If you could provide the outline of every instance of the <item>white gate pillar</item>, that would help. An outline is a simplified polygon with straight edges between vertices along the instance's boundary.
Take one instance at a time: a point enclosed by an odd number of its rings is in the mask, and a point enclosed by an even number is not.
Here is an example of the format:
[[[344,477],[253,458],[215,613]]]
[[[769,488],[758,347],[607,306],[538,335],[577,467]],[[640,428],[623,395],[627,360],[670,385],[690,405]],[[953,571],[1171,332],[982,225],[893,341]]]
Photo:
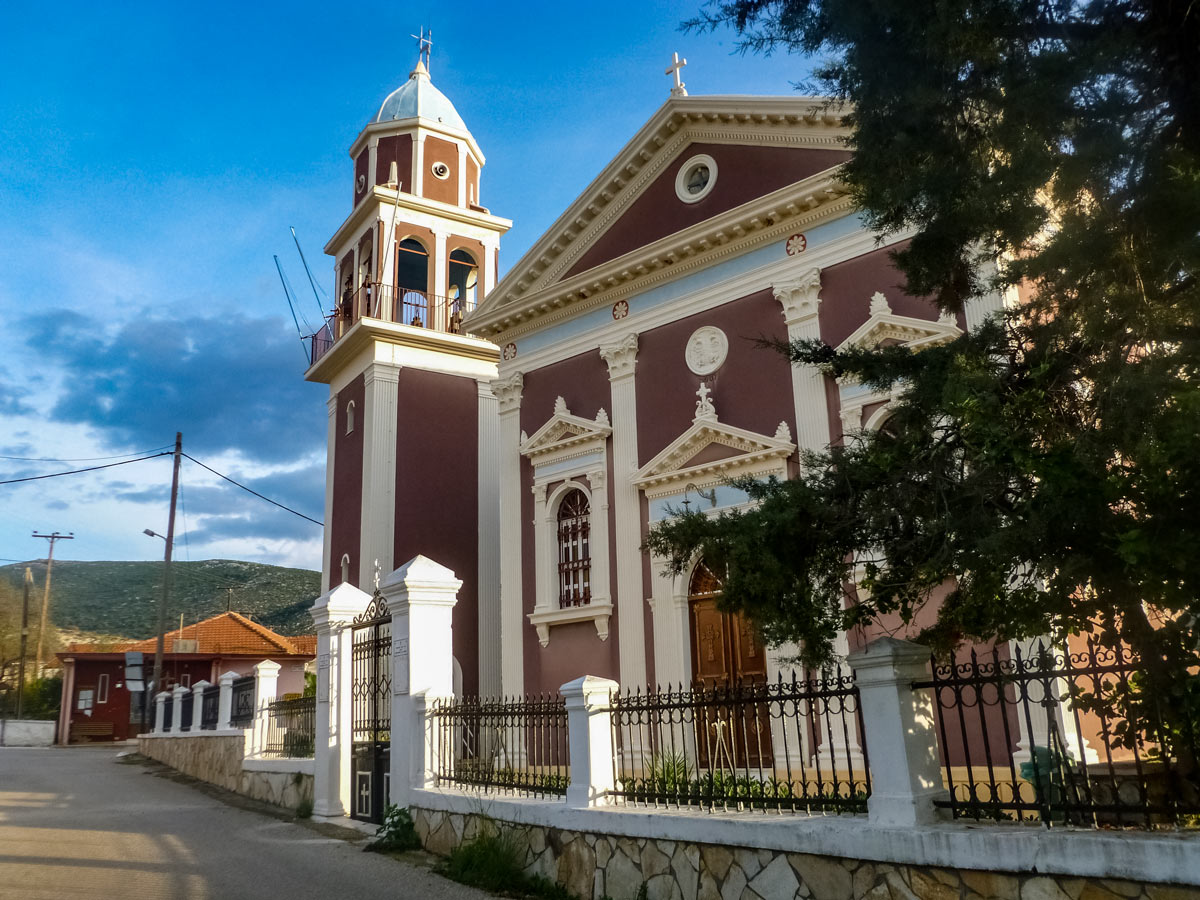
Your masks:
[[[201,680],[192,686],[193,700],[193,714],[191,726],[191,731],[198,732],[202,730],[203,698],[204,691],[211,685],[205,680]]]
[[[172,718],[170,729],[170,733],[182,733],[183,729],[183,697],[189,692],[187,688],[181,685],[176,685],[172,690],[173,703]]]
[[[218,719],[216,729],[223,730],[232,730],[232,686],[234,681],[240,677],[236,672],[228,671],[217,678],[220,691],[218,706]]]
[[[336,817],[345,816],[350,808],[352,630],[349,623],[365,610],[371,599],[369,595],[348,583],[343,583],[318,597],[310,613],[317,628],[317,699],[315,716],[314,815]]]
[[[165,723],[164,719],[165,711],[165,702],[170,692],[162,691],[155,694],[155,716],[153,733],[160,734],[165,733]]]
[[[453,696],[453,660],[452,615],[462,583],[450,569],[419,555],[393,572],[379,587],[392,617],[392,727],[390,795],[386,802],[407,807],[413,786],[425,786],[425,739],[424,702]]]

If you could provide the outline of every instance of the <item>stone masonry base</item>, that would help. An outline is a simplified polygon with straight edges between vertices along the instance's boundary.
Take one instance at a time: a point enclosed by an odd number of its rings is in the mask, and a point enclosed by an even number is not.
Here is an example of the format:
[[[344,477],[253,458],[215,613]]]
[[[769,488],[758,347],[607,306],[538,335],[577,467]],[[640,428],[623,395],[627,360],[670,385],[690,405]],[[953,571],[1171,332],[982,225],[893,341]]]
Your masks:
[[[185,774],[253,799],[294,811],[303,801],[311,805],[313,797],[313,774],[290,771],[271,771],[243,768],[245,739],[240,731],[234,734],[211,734],[182,737],[140,737],[138,743],[140,753]]]
[[[644,882],[648,900],[960,900],[1200,900],[1199,889],[1172,885],[1139,884],[1131,881],[991,872],[873,862],[827,856],[647,838],[623,837],[496,821],[482,815],[413,808],[414,821],[426,849],[441,856],[476,837],[482,828],[496,827],[511,833],[524,857],[526,871],[557,881],[582,900],[634,900]]]

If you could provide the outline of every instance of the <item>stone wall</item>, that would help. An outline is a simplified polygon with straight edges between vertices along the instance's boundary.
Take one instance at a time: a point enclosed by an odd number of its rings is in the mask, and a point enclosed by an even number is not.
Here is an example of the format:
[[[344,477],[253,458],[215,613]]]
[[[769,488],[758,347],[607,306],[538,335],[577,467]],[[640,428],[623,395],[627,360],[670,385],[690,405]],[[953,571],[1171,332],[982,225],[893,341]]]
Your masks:
[[[526,871],[557,881],[582,900],[633,900],[645,882],[648,900],[967,900],[1200,900],[1200,888],[1140,883],[1122,880],[989,872],[938,867],[901,865],[798,853],[658,839],[626,837],[570,831],[551,827],[500,822],[480,815],[414,808],[412,816],[427,850],[443,855],[479,834],[480,828],[497,827],[511,833],[524,857]]]
[[[53,745],[56,731],[56,720],[27,720],[7,719],[0,721],[0,746],[19,747],[48,747]]]
[[[296,770],[302,761],[278,760],[274,770],[270,761],[254,761],[252,768],[246,768],[245,753],[246,738],[241,731],[181,736],[139,736],[139,752],[182,773],[242,795],[293,811],[303,802],[311,804],[313,797],[313,774]]]

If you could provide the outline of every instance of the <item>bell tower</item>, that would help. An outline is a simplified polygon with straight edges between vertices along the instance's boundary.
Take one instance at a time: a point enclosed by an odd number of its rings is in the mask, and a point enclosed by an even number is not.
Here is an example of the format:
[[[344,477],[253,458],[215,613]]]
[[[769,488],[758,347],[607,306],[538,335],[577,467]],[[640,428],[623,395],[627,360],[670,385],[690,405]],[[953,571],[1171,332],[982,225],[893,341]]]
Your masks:
[[[497,282],[499,240],[512,223],[493,215],[480,202],[484,155],[450,100],[433,85],[429,74],[427,41],[422,38],[422,54],[406,81],[388,95],[351,145],[352,209],[324,248],[334,260],[336,305],[313,340],[306,380],[330,384],[323,589],[346,581],[370,593],[378,566],[383,577],[419,553],[453,570],[463,583],[454,612],[454,654],[463,690],[499,692],[499,651],[479,638],[498,635],[498,471],[493,472],[499,419],[490,383],[496,378],[499,350],[494,344],[463,332],[463,319]]]

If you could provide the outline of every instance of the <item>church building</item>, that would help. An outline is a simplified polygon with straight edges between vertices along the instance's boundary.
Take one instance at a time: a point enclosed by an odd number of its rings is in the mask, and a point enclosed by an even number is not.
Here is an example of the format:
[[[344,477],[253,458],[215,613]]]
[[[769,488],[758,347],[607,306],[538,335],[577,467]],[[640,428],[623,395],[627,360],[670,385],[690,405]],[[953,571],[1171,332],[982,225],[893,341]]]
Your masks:
[[[489,695],[551,692],[582,674],[608,677],[627,687],[775,676],[779,665],[744,622],[715,608],[721,582],[699,559],[687,575],[671,580],[640,547],[648,528],[675,509],[729,510],[747,501],[728,479],[796,475],[801,454],[882,424],[890,398],[796,365],[758,343],[763,339],[819,338],[829,344],[936,344],[976,326],[1003,301],[998,296],[975,302],[955,318],[906,293],[888,254],[905,236],[881,244],[864,226],[838,176],[849,128],[822,101],[798,96],[688,96],[676,65],[671,95],[520,260],[498,281],[499,241],[511,223],[482,206],[483,153],[453,106],[419,62],[406,83],[388,96],[351,146],[353,190],[350,214],[324,248],[334,258],[339,307],[313,343],[308,379],[330,384],[324,589],[347,582],[370,594],[376,581],[419,553],[453,570],[463,583],[453,619],[457,693]]]

